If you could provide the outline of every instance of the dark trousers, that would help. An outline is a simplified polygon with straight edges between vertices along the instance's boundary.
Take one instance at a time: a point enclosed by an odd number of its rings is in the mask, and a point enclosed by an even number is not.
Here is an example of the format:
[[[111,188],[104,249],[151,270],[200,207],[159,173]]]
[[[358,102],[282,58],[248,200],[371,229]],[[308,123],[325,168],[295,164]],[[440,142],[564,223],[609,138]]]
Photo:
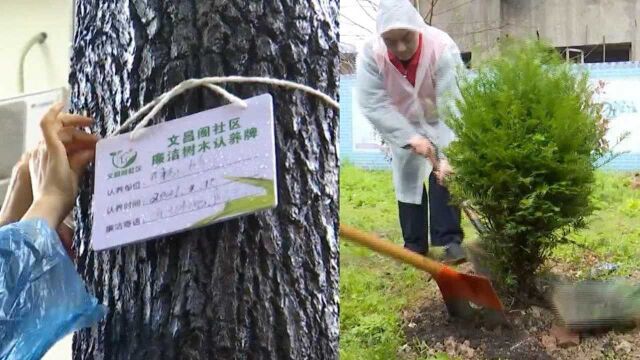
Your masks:
[[[461,212],[459,208],[449,204],[450,200],[450,194],[447,188],[437,183],[435,176],[432,172],[429,178],[429,190],[423,189],[422,203],[418,205],[408,203],[398,202],[400,223],[405,244],[405,248],[421,254],[427,254],[429,246],[427,232],[430,229],[431,241],[433,246],[445,246],[453,242],[461,243],[463,239],[463,232],[461,226]],[[430,214],[430,227],[428,221]]]

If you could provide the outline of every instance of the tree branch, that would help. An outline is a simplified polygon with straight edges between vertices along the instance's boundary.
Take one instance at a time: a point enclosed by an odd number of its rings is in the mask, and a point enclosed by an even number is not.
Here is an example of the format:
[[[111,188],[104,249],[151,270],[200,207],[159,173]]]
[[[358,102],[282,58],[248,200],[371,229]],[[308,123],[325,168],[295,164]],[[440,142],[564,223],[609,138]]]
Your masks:
[[[372,6],[372,4],[371,0],[356,0],[356,2],[366,15],[371,19],[375,21],[375,16],[371,15],[362,3],[363,1],[366,3],[367,3],[375,9],[376,8]]]
[[[372,33],[373,32],[369,29],[359,24],[359,23],[348,17],[342,13],[341,16],[342,17],[353,24],[354,25],[368,32],[368,33]]]
[[[510,24],[506,23],[504,24],[499,26],[481,29],[474,31],[459,33],[452,33],[449,35],[454,36],[455,36],[460,38],[489,31],[498,30],[500,30],[509,25]]]
[[[446,13],[457,9],[471,3],[476,0],[468,0],[453,7],[442,11],[442,12],[437,13],[434,15],[441,15]]]
[[[433,19],[435,6],[436,6],[439,0],[431,0],[431,2],[429,10],[425,16],[424,15],[423,19],[428,25],[432,25],[432,21]],[[416,0],[418,1],[420,0]]]

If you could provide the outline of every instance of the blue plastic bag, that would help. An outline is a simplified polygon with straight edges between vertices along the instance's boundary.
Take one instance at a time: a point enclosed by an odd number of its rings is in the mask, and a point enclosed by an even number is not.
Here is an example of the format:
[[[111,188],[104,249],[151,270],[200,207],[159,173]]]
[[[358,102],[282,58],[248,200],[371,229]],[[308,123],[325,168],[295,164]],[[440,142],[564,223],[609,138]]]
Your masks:
[[[89,294],[73,263],[67,254],[56,232],[43,220],[23,221],[0,228],[0,360],[21,360],[40,359],[60,339],[76,330],[94,325],[105,315],[104,307],[98,303],[97,299]]]

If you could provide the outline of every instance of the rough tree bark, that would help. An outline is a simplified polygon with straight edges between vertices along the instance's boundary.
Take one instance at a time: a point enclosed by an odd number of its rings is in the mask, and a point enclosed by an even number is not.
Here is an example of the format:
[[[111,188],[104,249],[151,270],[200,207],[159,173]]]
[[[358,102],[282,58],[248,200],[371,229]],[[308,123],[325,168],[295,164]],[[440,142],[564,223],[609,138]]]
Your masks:
[[[156,241],[95,254],[89,247],[91,228],[90,202],[93,184],[89,175],[80,196],[75,245],[79,253],[78,268],[91,290],[109,309],[106,319],[96,328],[78,333],[74,340],[74,359],[330,359],[338,357],[338,165],[337,148],[338,113],[314,97],[286,89],[249,85],[225,86],[241,98],[270,91],[274,95],[279,193],[279,208]],[[275,0],[271,1],[213,0],[77,0],[71,76],[73,112],[85,111],[97,120],[96,130],[104,136],[156,96],[188,78],[227,75],[268,76],[309,84],[337,99],[339,70],[337,0]],[[168,120],[221,105],[226,102],[206,90],[192,90],[172,103],[155,121]]]

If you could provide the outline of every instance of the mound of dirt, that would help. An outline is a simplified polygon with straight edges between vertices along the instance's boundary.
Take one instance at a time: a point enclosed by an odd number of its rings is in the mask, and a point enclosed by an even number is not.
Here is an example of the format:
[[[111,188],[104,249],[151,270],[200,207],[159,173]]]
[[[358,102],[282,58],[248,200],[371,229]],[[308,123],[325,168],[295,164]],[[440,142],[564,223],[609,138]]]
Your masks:
[[[538,307],[509,311],[506,316],[510,326],[491,328],[485,319],[481,318],[466,321],[451,319],[447,313],[435,282],[430,281],[426,290],[422,302],[405,311],[403,327],[408,343],[400,352],[400,357],[409,360],[419,353],[423,356],[429,354],[434,355],[440,352],[444,352],[456,358],[467,359],[569,359],[640,359],[640,330],[636,329],[626,333],[611,332],[595,335],[582,334],[579,345],[559,344],[556,331],[552,331],[555,321],[553,313],[546,309]]]

